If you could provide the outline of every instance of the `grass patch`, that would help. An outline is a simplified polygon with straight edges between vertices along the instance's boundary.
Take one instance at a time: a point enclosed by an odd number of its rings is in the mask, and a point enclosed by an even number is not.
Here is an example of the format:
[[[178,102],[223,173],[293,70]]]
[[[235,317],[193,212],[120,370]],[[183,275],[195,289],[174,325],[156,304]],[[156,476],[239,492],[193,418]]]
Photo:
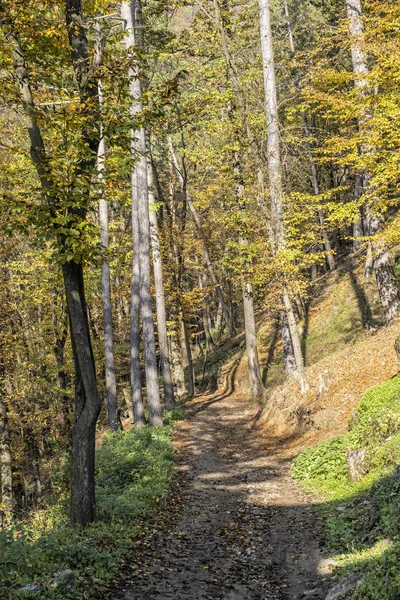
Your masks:
[[[293,474],[307,490],[317,494],[321,500],[317,507],[317,511],[324,521],[328,546],[337,553],[337,572],[339,576],[349,572],[359,572],[364,582],[346,597],[353,600],[393,600],[399,597],[400,583],[400,573],[398,566],[400,559],[400,479],[397,468],[400,464],[400,375],[368,390],[351,420],[348,433],[301,452],[293,464]],[[348,449],[366,449],[366,455],[363,479],[358,482],[350,482],[348,477],[346,455]]]
[[[145,428],[108,435],[96,454],[98,521],[84,530],[68,525],[66,502],[62,501],[45,511],[36,513],[29,524],[19,524],[12,528],[0,532],[0,597],[4,600],[35,597],[57,600],[71,598],[75,599],[88,598],[106,586],[115,575],[134,546],[135,538],[145,526],[145,519],[163,505],[167,495],[173,467],[173,450],[171,436],[171,425],[160,428]],[[72,568],[77,581],[75,590],[60,589],[49,586],[55,572]],[[18,593],[18,589],[28,584],[37,584],[43,587],[39,594]],[[182,416],[181,411],[169,411],[166,421],[171,422]]]

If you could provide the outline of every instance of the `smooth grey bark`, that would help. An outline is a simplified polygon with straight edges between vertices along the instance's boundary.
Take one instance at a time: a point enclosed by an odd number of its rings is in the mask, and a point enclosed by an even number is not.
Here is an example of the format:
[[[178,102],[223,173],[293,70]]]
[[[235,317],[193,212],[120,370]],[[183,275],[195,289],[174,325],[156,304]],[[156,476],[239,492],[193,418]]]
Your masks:
[[[245,332],[246,346],[246,350],[248,362],[248,371],[252,399],[259,400],[263,394],[263,387],[258,354],[255,315],[253,297],[253,287],[242,275],[242,290]],[[234,180],[236,199],[239,211],[243,212],[244,208],[244,200],[245,192],[243,178],[243,171],[239,153],[234,151],[233,156],[233,162]],[[244,250],[248,245],[248,241],[244,235],[239,234],[239,246]]]
[[[202,302],[202,319],[207,351],[211,351],[215,346],[211,331],[212,328],[210,314],[207,300],[207,296],[204,296]],[[207,278],[205,273],[200,270],[200,262],[197,256],[195,256],[195,261],[198,268],[198,284],[200,290],[205,290],[207,287]]]
[[[130,307],[130,375],[132,394],[132,404],[135,425],[138,429],[146,424],[142,392],[142,380],[140,360],[140,279],[139,256],[139,237],[137,209],[137,194],[136,173],[134,169],[131,174],[132,225],[133,248],[132,269],[131,298]]]
[[[0,527],[2,520],[5,524],[11,519],[13,507],[12,474],[11,452],[10,439],[8,424],[7,408],[2,395],[1,386],[0,388],[0,503],[4,508],[0,512]]]
[[[246,348],[248,363],[248,369],[251,393],[252,399],[260,399],[263,394],[263,388],[258,354],[253,297],[253,289],[251,283],[243,283],[243,298],[244,314],[245,330]]]
[[[171,137],[169,139],[169,148],[173,163],[174,166],[181,184],[183,194],[185,195],[186,201],[202,242],[205,261],[211,280],[214,286],[222,309],[223,315],[228,327],[229,334],[232,338],[236,333],[232,318],[226,305],[222,290],[215,273],[214,267],[211,260],[206,241],[206,237],[200,218],[189,193],[187,189],[187,183],[181,167],[179,165]]]
[[[186,364],[186,370],[190,396],[194,398],[195,392],[195,383],[194,368],[192,356],[191,346],[188,328],[185,320],[182,315],[181,322],[181,341],[182,355]]]
[[[107,257],[103,258],[101,278],[104,334],[105,366],[106,392],[106,401],[108,420],[111,431],[117,431],[121,426],[118,413],[117,398],[117,390],[115,370],[112,312],[111,285],[110,266]],[[103,126],[101,122],[100,129],[100,138],[97,161],[98,177],[101,193],[101,197],[99,201],[99,214],[100,236],[101,245],[104,250],[108,252],[109,244],[109,227],[108,204],[106,197],[104,172],[105,168],[105,143]],[[102,107],[104,99],[102,85],[101,81],[98,83],[100,108]]]
[[[271,206],[271,233],[273,245],[273,250],[276,254],[285,247],[285,239],[283,201],[283,192],[281,162],[277,98],[273,44],[270,15],[270,0],[259,0],[259,12],[261,47],[264,82],[265,100],[268,139],[267,144],[269,183]],[[306,391],[308,387],[304,365],[299,334],[294,315],[292,303],[286,284],[284,284],[282,293],[283,307],[285,311],[290,332],[296,367],[296,375],[299,379],[302,393]]]
[[[371,251],[367,259],[371,262],[371,253],[373,258],[373,265],[380,299],[384,310],[386,321],[390,322],[400,315],[400,293],[394,271],[391,255],[389,250],[382,241],[376,241],[376,236],[382,231],[384,224],[383,216],[376,214],[371,206],[365,206],[366,215],[367,235],[371,237]],[[348,19],[351,44],[351,54],[353,70],[355,77],[355,88],[361,96],[367,95],[371,92],[368,78],[368,67],[367,58],[364,47],[364,28],[362,18],[362,9],[361,0],[346,0],[347,15]],[[368,127],[368,121],[371,116],[371,112],[368,108],[358,117],[358,125],[360,132]],[[370,186],[371,174],[366,172],[361,175],[364,190]],[[365,153],[370,150],[361,146],[360,152]],[[366,269],[368,273],[368,264]]]
[[[95,519],[96,513],[94,467],[96,422],[101,408],[101,400],[97,388],[95,364],[91,344],[90,333],[83,281],[83,266],[73,260],[62,265],[67,305],[69,314],[71,338],[75,367],[75,407],[72,449],[71,504],[71,522],[84,526]],[[66,23],[73,67],[79,90],[82,107],[92,106],[92,112],[86,115],[90,123],[86,122],[81,131],[82,148],[87,149],[76,166],[72,183],[69,187],[69,193],[78,193],[84,183],[86,190],[90,190],[91,178],[96,165],[96,158],[99,140],[98,117],[96,108],[97,88],[96,70],[102,62],[102,48],[97,46],[93,59],[89,55],[88,42],[84,28],[80,24],[82,20],[80,0],[66,0]],[[41,130],[39,126],[24,54],[11,20],[7,15],[4,4],[0,0],[0,23],[9,46],[14,67],[14,76],[24,112],[30,143],[31,158],[36,169],[44,199],[47,201],[51,216],[55,218],[59,200],[56,194],[57,187],[54,183]],[[85,218],[86,212],[84,208],[71,207],[70,212],[75,214],[80,218]],[[62,246],[65,238],[60,237],[56,227],[55,233]]]
[[[171,348],[171,357],[173,377],[176,389],[176,394],[180,401],[181,400],[188,396],[188,392],[186,388],[184,370],[182,362],[182,355],[179,342],[178,341],[178,335],[176,330],[172,330],[169,337]]]
[[[164,396],[164,400],[167,407],[172,407],[175,402],[168,346],[167,321],[164,290],[162,260],[159,237],[159,233],[156,209],[155,208],[155,197],[153,167],[150,154],[148,152],[148,186],[149,192],[148,196],[149,204],[150,232],[150,237],[152,253],[156,299],[157,323],[161,367],[163,383]]]
[[[146,150],[146,133],[143,127],[133,132],[132,157],[136,161],[135,166],[137,205],[138,237],[138,247],[139,269],[140,274],[139,283],[145,368],[147,389],[147,403],[149,415],[149,423],[154,426],[159,426],[163,424],[159,388],[157,362],[150,282],[150,232],[148,194],[148,180]],[[128,53],[133,51],[137,37],[136,28],[138,23],[137,14],[138,3],[132,0],[121,4],[121,16],[124,23],[126,49]],[[131,68],[129,72],[130,81],[129,90],[132,101],[130,112],[134,120],[142,111],[142,104],[141,100],[142,92],[138,70]]]

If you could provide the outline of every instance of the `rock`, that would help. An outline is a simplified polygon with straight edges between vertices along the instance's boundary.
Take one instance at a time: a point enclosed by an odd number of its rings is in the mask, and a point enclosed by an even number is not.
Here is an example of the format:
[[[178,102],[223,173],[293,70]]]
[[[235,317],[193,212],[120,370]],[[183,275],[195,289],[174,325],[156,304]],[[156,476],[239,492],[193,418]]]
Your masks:
[[[366,449],[360,450],[348,450],[347,455],[347,460],[348,474],[350,481],[355,482],[360,481],[365,473],[365,467]]]
[[[54,587],[67,587],[73,589],[75,588],[76,578],[75,573],[69,569],[65,569],[55,574],[52,581],[51,586]]]
[[[42,591],[42,587],[39,585],[33,584],[29,584],[17,590],[17,593],[27,593],[34,594],[38,593]]]
[[[342,579],[339,583],[332,588],[331,589],[326,597],[326,600],[339,600],[346,594],[354,590],[362,584],[363,578],[356,574],[350,574]]]

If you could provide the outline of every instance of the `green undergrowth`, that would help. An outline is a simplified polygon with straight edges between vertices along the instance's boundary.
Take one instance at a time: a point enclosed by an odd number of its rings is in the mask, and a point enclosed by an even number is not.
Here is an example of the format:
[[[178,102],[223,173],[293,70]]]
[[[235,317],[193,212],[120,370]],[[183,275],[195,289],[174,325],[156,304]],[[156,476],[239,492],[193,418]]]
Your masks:
[[[324,522],[328,547],[337,553],[337,576],[355,571],[360,574],[361,585],[344,598],[355,600],[393,600],[400,597],[400,584],[400,474],[397,468],[400,464],[400,375],[368,390],[364,396],[350,422],[348,433],[304,450],[298,455],[293,465],[293,476],[302,482],[306,490],[318,496],[321,501],[315,507]],[[360,481],[354,483],[349,480],[347,468],[347,454],[348,450],[366,450]]]
[[[136,536],[146,528],[146,519],[162,507],[167,496],[173,467],[174,455],[171,437],[171,422],[184,417],[184,412],[179,409],[165,414],[166,426],[159,428],[145,427],[141,429],[107,435],[96,455],[96,472],[98,521],[85,529],[74,528],[68,522],[66,499],[45,510],[36,512],[28,523],[17,524],[12,528],[0,531],[0,599],[11,600],[23,598],[78,599],[89,598],[106,586],[115,575],[134,547]],[[55,573],[66,569],[72,569],[76,577],[75,590],[52,587],[51,581]],[[37,594],[17,591],[28,584],[39,584],[43,589]]]

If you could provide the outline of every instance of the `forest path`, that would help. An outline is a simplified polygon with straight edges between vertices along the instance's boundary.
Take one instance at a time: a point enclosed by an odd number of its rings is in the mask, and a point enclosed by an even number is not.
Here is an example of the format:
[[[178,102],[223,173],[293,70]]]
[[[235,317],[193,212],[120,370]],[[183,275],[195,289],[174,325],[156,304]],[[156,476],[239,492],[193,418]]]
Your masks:
[[[232,395],[217,394],[198,398],[190,405],[189,419],[178,428],[176,441],[180,452],[179,469],[185,473],[186,484],[182,487],[183,506],[171,529],[160,531],[152,536],[143,560],[136,553],[132,560],[139,563],[131,574],[123,596],[124,600],[217,600],[299,600],[303,598],[322,599],[326,596],[328,561],[322,559],[316,524],[306,498],[289,474],[289,461],[282,446],[273,440],[264,439],[253,429],[258,408]]]

